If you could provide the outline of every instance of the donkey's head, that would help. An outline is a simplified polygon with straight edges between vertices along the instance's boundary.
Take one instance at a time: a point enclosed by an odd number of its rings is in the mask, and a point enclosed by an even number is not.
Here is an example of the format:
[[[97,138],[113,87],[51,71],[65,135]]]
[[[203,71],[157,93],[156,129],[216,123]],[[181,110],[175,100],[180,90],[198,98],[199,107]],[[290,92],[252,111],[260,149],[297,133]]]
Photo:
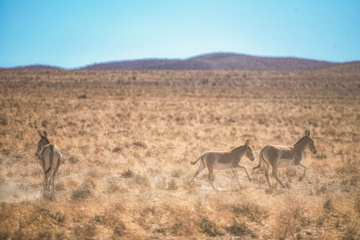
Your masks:
[[[308,140],[308,145],[310,149],[311,153],[312,151],[314,155],[315,154],[317,153],[317,148],[315,146],[314,141],[311,137],[310,134],[310,130],[306,130],[305,133],[305,138],[309,139]]]
[[[246,153],[245,153],[247,158],[248,158],[252,161],[254,161],[255,158],[252,151],[251,147],[249,146],[250,140],[246,140],[245,145],[246,149]]]
[[[50,143],[47,137],[47,132],[45,131],[43,131],[43,135],[38,129],[38,133],[41,139],[40,140],[38,143],[38,147],[36,153],[34,154],[38,157],[40,153],[44,147],[45,146]]]

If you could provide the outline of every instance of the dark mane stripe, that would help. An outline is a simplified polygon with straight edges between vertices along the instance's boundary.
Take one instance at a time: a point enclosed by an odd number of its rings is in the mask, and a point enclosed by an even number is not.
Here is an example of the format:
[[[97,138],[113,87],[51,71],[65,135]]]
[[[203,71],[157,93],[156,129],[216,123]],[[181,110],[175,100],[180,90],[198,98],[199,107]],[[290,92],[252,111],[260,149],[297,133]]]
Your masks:
[[[305,136],[303,137],[299,140],[298,141],[295,145],[297,145],[301,142],[307,137]]]
[[[241,146],[239,147],[238,147],[232,150],[231,152],[237,151],[238,150],[243,147],[245,146]]]

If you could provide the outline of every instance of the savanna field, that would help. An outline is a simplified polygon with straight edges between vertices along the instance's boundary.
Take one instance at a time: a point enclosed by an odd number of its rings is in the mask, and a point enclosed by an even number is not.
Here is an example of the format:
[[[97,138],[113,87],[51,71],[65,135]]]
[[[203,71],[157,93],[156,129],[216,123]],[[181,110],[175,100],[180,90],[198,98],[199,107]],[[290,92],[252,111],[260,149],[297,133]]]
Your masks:
[[[349,65],[325,70],[303,71],[80,71],[46,70],[0,70],[0,239],[233,239],[238,237],[242,239],[360,239],[360,69]],[[287,187],[282,189],[271,176],[273,188],[269,189],[262,169],[252,170],[258,163],[260,150],[268,144],[281,145],[295,144],[304,134],[306,129],[310,129],[318,151],[316,155],[307,150],[302,161],[307,168],[307,176],[314,184],[298,180],[304,171],[298,167],[279,169],[279,177]],[[244,144],[248,138],[255,157],[255,162],[243,157],[239,164],[246,167],[252,179],[251,183],[242,169],[237,170],[241,188],[230,171],[215,171],[214,185],[220,191],[214,191],[207,180],[207,169],[193,181],[192,177],[200,165],[191,165],[203,152],[212,150],[229,151]],[[43,171],[35,153],[39,139],[37,130],[46,130],[50,141],[60,147],[63,157],[55,183],[55,195],[47,198],[43,192]]]

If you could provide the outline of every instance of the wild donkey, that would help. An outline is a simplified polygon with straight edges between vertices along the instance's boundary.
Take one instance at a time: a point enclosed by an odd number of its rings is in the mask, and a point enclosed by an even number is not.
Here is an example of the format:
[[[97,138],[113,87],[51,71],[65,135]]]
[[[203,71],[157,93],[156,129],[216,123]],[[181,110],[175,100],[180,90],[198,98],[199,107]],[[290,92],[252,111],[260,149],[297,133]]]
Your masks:
[[[236,174],[235,170],[238,168],[244,169],[246,173],[249,180],[252,181],[245,167],[239,165],[241,159],[244,155],[252,161],[255,159],[251,149],[249,145],[250,140],[246,140],[245,145],[240,147],[236,148],[229,152],[206,152],[200,156],[197,160],[190,164],[194,165],[200,160],[201,160],[199,168],[192,178],[194,178],[204,169],[207,167],[209,172],[208,175],[208,179],[213,189],[218,190],[214,186],[212,181],[213,179],[213,173],[214,169],[222,170],[231,169],[233,174],[235,177],[240,187],[240,183]]]
[[[43,131],[43,135],[38,129],[38,133],[41,138],[39,142],[38,141],[38,146],[37,150],[35,154],[39,159],[42,166],[45,177],[44,184],[44,191],[46,191],[51,190],[51,186],[52,187],[52,191],[54,191],[54,179],[58,170],[62,156],[59,148],[55,145],[50,143],[50,141],[48,140],[46,131]]]
[[[281,146],[269,145],[264,147],[261,151],[259,157],[259,165],[252,170],[259,168],[263,162],[264,166],[266,179],[268,183],[269,187],[271,187],[269,180],[269,166],[272,165],[272,175],[282,187],[286,187],[277,176],[277,172],[278,168],[293,166],[298,166],[304,169],[304,173],[299,179],[300,182],[305,176],[309,183],[312,182],[307,178],[306,173],[306,167],[300,163],[302,159],[306,147],[309,147],[313,154],[317,154],[317,150],[314,144],[314,140],[310,136],[310,130],[305,130],[305,136],[300,139],[295,145]]]

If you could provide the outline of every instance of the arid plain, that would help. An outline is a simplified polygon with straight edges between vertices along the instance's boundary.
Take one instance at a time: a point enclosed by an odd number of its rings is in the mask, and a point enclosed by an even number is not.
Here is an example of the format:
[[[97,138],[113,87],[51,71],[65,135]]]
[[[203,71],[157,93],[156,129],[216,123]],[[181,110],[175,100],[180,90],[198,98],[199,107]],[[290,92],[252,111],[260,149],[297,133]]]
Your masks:
[[[178,238],[195,239],[210,238],[281,239],[360,239],[360,65],[349,65],[314,71],[76,71],[54,70],[0,70],[0,239],[113,239],[120,238],[137,239],[162,238],[169,239]],[[315,156],[307,150],[301,163],[308,167],[307,174],[312,183],[297,181],[303,170],[297,167],[279,170],[279,177],[287,187],[283,190],[271,176],[272,189],[267,186],[263,170],[252,170],[258,163],[259,151],[268,144],[294,144],[303,136],[306,129],[310,129],[318,151]],[[190,165],[206,150],[228,151],[245,143],[248,138],[256,159],[252,162],[244,157],[240,163],[249,170],[252,183],[241,169],[237,171],[241,185],[240,188],[230,171],[215,171],[214,185],[221,191],[214,191],[206,180],[206,169],[193,181],[192,177],[199,165]],[[50,140],[61,148],[63,159],[56,180],[56,191],[53,198],[44,197],[42,191],[43,173],[39,162],[34,154],[37,147],[39,129],[47,131]]]

